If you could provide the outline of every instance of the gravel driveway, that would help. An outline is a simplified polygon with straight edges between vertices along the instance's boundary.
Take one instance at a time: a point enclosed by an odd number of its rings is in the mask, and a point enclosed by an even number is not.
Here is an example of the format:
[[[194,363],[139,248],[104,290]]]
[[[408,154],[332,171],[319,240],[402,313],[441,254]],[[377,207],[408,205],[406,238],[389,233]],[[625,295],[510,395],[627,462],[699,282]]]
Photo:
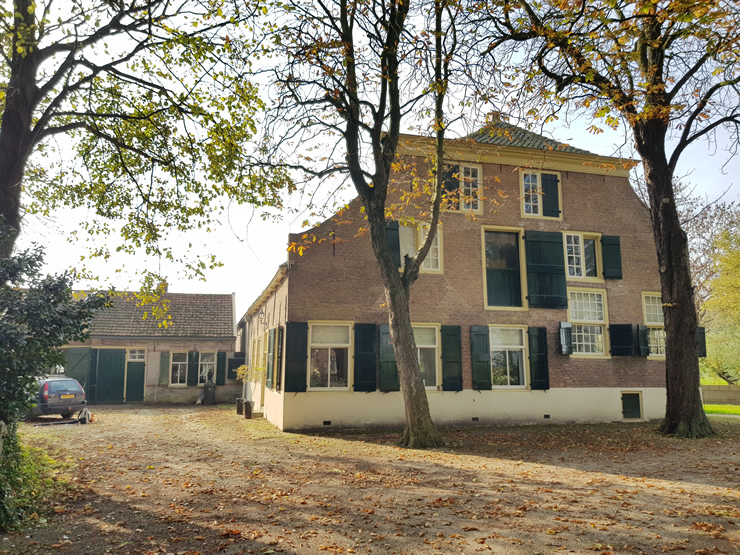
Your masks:
[[[72,495],[26,532],[0,536],[0,553],[182,553],[486,553],[523,554],[560,552],[591,553],[736,553],[740,547],[740,420],[713,418],[719,437],[695,441],[668,439],[655,434],[656,424],[633,424],[514,427],[442,430],[448,446],[435,451],[412,451],[396,447],[397,433],[314,435],[280,433],[263,420],[245,420],[227,407],[94,407],[96,421],[89,425],[34,427],[34,422],[22,425],[26,440],[67,450],[76,487]]]

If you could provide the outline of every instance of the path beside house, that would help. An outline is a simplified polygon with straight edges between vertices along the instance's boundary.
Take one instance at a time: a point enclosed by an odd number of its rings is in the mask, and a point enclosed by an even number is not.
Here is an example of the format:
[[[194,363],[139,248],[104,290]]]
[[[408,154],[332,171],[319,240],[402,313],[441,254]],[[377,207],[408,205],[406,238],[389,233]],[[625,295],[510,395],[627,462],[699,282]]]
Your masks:
[[[485,428],[473,430],[443,430],[448,446],[437,451],[411,451],[395,447],[396,434],[314,436],[279,432],[263,421],[248,421],[221,407],[128,408],[95,407],[95,424],[41,427],[23,424],[23,432],[28,440],[70,448],[78,494],[60,502],[47,522],[22,533],[0,536],[0,553],[227,553],[493,553],[520,554],[564,552],[589,553],[735,553],[740,546],[740,420],[712,419],[720,437],[696,441],[665,439],[653,433],[655,424]]]

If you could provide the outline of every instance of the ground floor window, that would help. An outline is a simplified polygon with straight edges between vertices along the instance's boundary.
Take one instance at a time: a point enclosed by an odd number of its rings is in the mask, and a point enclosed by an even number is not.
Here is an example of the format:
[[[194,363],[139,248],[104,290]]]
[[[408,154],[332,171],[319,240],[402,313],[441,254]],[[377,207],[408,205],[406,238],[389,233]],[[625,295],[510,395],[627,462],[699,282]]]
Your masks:
[[[171,362],[170,385],[187,385],[188,352],[173,352],[171,355]]]
[[[491,327],[489,333],[490,338],[492,387],[522,387],[526,385],[525,379],[524,336],[524,328]]]
[[[201,352],[199,355],[199,363],[198,384],[204,384],[208,382],[215,382],[216,370],[216,352]]]
[[[338,388],[344,389],[348,388],[349,372],[349,354],[350,348],[351,326],[343,324],[311,324],[309,334],[310,365],[309,369],[309,388],[325,388],[329,389]]]
[[[412,326],[413,330],[417,351],[421,375],[424,383],[427,388],[436,388],[438,384],[437,371],[437,362],[439,358],[438,353],[437,328],[433,326]]]
[[[662,299],[659,293],[643,293],[643,300],[644,318],[645,324],[648,329],[648,336],[649,354],[652,356],[665,356],[665,337],[663,306]]]

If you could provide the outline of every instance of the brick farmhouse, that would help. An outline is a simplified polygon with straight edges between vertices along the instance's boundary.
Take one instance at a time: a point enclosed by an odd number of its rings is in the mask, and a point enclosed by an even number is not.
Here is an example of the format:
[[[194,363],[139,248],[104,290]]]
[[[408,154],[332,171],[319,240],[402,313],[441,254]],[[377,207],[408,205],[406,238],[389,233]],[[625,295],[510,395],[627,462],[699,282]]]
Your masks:
[[[663,416],[666,402],[663,312],[649,212],[627,182],[632,161],[599,156],[503,123],[446,145],[445,207],[435,243],[412,290],[411,313],[419,359],[433,418],[437,424],[581,422],[657,419]],[[258,376],[248,387],[252,399],[267,419],[283,430],[335,427],[400,426],[404,421],[403,402],[389,332],[384,293],[358,198],[341,213],[303,234],[290,235],[289,242],[307,246],[300,256],[293,251],[237,325],[237,350],[248,353],[247,360]],[[422,190],[429,177],[427,160],[434,147],[432,139],[403,135],[393,180],[392,209],[386,233],[400,265],[405,254],[414,252],[426,234],[429,198]]]

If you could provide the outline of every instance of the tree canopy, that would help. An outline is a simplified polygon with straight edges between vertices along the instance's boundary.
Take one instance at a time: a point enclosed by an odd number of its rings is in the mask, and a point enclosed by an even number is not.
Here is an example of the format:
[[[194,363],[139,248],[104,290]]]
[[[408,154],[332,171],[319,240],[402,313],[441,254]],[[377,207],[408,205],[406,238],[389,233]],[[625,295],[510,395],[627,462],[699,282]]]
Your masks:
[[[71,0],[67,2],[15,0],[0,10],[1,41],[0,80],[0,215],[16,232],[1,245],[0,256],[9,256],[25,211],[45,215],[61,207],[88,207],[97,217],[83,225],[92,233],[110,234],[115,227],[110,220],[122,220],[120,249],[173,257],[173,247],[165,241],[168,231],[207,227],[225,197],[237,202],[280,205],[278,190],[286,181],[281,171],[261,172],[249,163],[256,113],[262,106],[256,88],[246,76],[252,47],[245,22],[253,15],[240,3],[227,0],[186,0],[175,4],[166,0],[135,0],[128,2],[97,0]],[[206,267],[202,262],[192,268],[197,272]]]

